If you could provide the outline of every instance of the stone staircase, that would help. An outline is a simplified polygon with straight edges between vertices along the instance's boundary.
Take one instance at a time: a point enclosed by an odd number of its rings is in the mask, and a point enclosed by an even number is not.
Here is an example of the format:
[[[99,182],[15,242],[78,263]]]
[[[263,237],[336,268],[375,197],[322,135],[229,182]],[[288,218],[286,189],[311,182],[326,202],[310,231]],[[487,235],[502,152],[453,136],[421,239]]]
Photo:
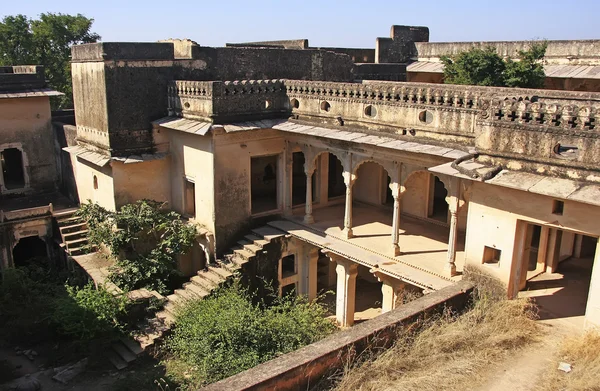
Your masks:
[[[141,333],[132,339],[121,339],[112,345],[112,350],[109,354],[109,359],[118,370],[126,367],[146,350],[150,348],[163,337],[173,324],[178,309],[189,301],[202,299],[211,294],[214,290],[228,282],[246,264],[254,259],[259,252],[266,251],[264,247],[276,239],[285,236],[284,232],[267,225],[253,230],[241,240],[237,244],[230,252],[214,263],[209,265],[194,276],[179,289],[165,298],[166,302],[162,310],[156,313],[154,318],[149,319],[139,325]]]
[[[74,256],[81,255],[86,252],[88,243],[87,236],[88,229],[87,224],[81,217],[75,216],[75,212],[79,209],[75,208],[58,211],[53,213],[53,217],[56,219],[62,239],[61,247],[65,248],[69,255]]]

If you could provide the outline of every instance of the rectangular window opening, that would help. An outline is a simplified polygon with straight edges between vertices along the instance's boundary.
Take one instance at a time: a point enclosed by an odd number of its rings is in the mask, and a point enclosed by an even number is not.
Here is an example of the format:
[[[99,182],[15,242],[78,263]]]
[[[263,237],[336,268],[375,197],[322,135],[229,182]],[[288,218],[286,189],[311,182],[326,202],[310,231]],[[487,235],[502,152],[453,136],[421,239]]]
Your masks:
[[[286,278],[294,275],[297,274],[295,255],[292,254],[282,258],[280,262],[281,262],[281,266],[282,278]]]
[[[484,264],[498,264],[500,261],[501,254],[501,250],[492,247],[484,246],[484,250],[483,261]]]
[[[195,183],[189,180],[185,179],[184,182],[185,189],[184,198],[184,213],[186,216],[195,217],[196,212],[195,203]]]
[[[559,200],[554,200],[553,203],[552,209],[552,213],[556,215],[563,215],[564,207],[564,202]]]
[[[296,283],[292,283],[284,286],[281,289],[281,297],[285,297],[291,295],[296,295]]]

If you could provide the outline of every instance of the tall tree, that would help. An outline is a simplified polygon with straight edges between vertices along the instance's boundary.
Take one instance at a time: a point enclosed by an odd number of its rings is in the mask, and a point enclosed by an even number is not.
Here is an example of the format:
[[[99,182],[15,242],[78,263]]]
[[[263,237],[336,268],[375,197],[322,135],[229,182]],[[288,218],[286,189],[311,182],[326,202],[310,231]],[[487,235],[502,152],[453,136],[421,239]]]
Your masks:
[[[545,55],[547,42],[533,42],[528,50],[522,50],[518,52],[518,61],[510,59],[504,60],[493,47],[487,47],[482,49],[474,48],[452,57],[442,56],[441,60],[444,64],[444,82],[450,84],[534,88],[540,88],[544,86],[545,76],[542,61]]]
[[[72,15],[49,13],[42,13],[38,19],[29,19],[25,15],[5,16],[0,24],[0,65],[41,65],[45,66],[47,78],[51,87],[65,94],[64,96],[52,101],[53,108],[72,108],[73,104],[70,64],[71,51],[71,45],[95,42],[100,39],[99,35],[90,31],[93,20],[80,14]]]

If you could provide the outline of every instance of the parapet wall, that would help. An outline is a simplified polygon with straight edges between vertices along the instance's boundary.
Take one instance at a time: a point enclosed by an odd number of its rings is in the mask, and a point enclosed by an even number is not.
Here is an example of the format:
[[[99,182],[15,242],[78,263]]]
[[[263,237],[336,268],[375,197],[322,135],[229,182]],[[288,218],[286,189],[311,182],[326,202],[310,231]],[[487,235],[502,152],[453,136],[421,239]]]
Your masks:
[[[504,57],[513,58],[517,58],[518,51],[523,50],[527,50],[531,45],[532,41],[506,41],[492,42],[415,42],[416,51],[411,57],[411,61],[420,61],[439,62],[441,56],[452,56],[462,52],[467,51],[474,47],[480,48],[491,47],[495,48],[498,54]],[[546,41],[548,46],[546,51],[545,60],[546,64],[577,65],[600,65],[600,40],[558,40],[556,41]]]
[[[338,332],[330,337],[262,364],[216,383],[209,385],[202,389],[207,391],[268,390],[307,390],[319,383],[321,378],[343,368],[350,358],[358,356],[366,349],[381,349],[391,346],[395,340],[399,330],[418,320],[449,308],[459,311],[467,305],[473,288],[472,284],[465,280],[417,299],[383,315],[354,326],[350,329]]]
[[[45,88],[46,84],[44,74],[44,67],[36,65],[22,65],[20,66],[4,66],[0,67],[0,91],[6,92],[11,91],[23,91],[33,89]]]
[[[600,112],[600,94],[544,90],[385,82],[345,83],[292,80],[210,82],[175,81],[169,85],[169,114],[217,123],[230,123],[273,118],[289,117],[319,126],[338,128],[408,141],[414,141],[469,150],[475,148],[482,154],[482,159],[514,169],[537,172],[551,170],[554,175],[596,182],[600,182],[600,134],[598,130],[598,116]]]

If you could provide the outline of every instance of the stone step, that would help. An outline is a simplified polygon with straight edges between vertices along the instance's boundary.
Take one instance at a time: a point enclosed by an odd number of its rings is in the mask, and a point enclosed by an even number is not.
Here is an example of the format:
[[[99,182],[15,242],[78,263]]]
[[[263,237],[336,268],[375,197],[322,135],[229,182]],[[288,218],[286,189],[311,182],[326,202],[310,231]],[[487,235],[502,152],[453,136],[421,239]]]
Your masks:
[[[87,236],[88,230],[83,230],[79,231],[74,231],[62,234],[63,239],[65,242],[70,241],[72,241],[76,239],[85,238],[87,239]]]
[[[192,292],[200,298],[202,298],[209,295],[210,293],[211,292],[202,287],[197,284],[195,284],[191,282],[187,282],[183,284],[185,290],[188,290]]]
[[[108,350],[107,355],[109,360],[117,370],[121,370],[127,367],[128,363],[115,352],[112,350]]]
[[[130,363],[136,360],[137,356],[126,347],[126,346],[119,342],[111,344],[111,347],[125,362]]]
[[[84,222],[82,217],[77,216],[73,216],[71,217],[57,218],[57,222],[59,226],[63,226],[72,225],[78,223]]]
[[[67,246],[67,248],[75,247],[79,247],[82,245],[87,244],[88,240],[87,237],[83,237],[85,238],[82,238],[66,241],[65,242]]]
[[[173,294],[166,296],[168,302],[172,303],[176,305],[180,305],[185,304],[183,299],[185,299],[179,295]]]
[[[280,230],[270,226],[265,226],[257,228],[256,228],[252,230],[253,233],[261,237],[269,242],[280,237],[282,237],[286,235],[286,233]]]
[[[199,299],[199,297],[197,296],[192,292],[188,290],[184,289],[176,289],[174,292],[175,295],[178,295],[182,297],[184,302],[185,301],[193,301]],[[177,304],[183,305],[181,304],[188,304],[186,303],[181,302]]]
[[[68,251],[71,256],[76,256],[85,254],[87,250],[86,248],[82,246],[80,247],[70,248],[67,246]]]
[[[262,248],[269,243],[269,242],[261,237],[254,235],[250,234],[252,235],[246,235],[245,238],[250,241],[252,242],[259,247]]]
[[[249,260],[254,257],[256,256],[256,254],[244,248],[239,248],[241,249],[234,249],[233,252],[245,260]]]
[[[119,340],[128,350],[137,356],[141,355],[144,351],[141,347],[138,342],[132,339],[124,337],[120,337]]]
[[[56,211],[55,211],[52,213],[53,217],[58,218],[71,216],[79,210],[79,208],[77,207],[71,207],[73,208],[68,208]]]
[[[251,242],[247,240],[241,240],[237,242],[240,245],[245,249],[255,254],[260,251],[262,251],[262,247],[260,247],[252,242]]]
[[[70,232],[82,230],[87,228],[87,225],[84,221],[80,223],[73,224],[69,225],[61,226],[59,228],[61,235],[65,236],[65,234]]]
[[[217,275],[218,276],[223,280],[225,280],[232,276],[233,274],[225,268],[224,267],[216,266],[209,266],[208,269],[209,272]]]
[[[173,320],[174,319],[177,311],[180,306],[173,303],[174,302],[169,302],[164,305],[163,310],[165,311],[161,311],[156,314],[157,317],[162,318],[162,316],[158,315],[164,313],[162,312],[167,312],[170,316]]]
[[[194,284],[198,285],[205,290],[210,292],[218,286],[218,283],[215,283],[213,280],[205,278],[202,276],[198,275],[191,278],[190,281]]]
[[[219,260],[217,261],[221,268],[224,269],[233,274],[233,273],[237,272],[240,268],[240,266],[230,261],[223,260]]]
[[[197,274],[199,277],[207,279],[211,281],[216,285],[219,285],[224,282],[225,279],[219,274],[210,272],[211,271],[206,271],[202,270],[204,271],[199,271]]]

